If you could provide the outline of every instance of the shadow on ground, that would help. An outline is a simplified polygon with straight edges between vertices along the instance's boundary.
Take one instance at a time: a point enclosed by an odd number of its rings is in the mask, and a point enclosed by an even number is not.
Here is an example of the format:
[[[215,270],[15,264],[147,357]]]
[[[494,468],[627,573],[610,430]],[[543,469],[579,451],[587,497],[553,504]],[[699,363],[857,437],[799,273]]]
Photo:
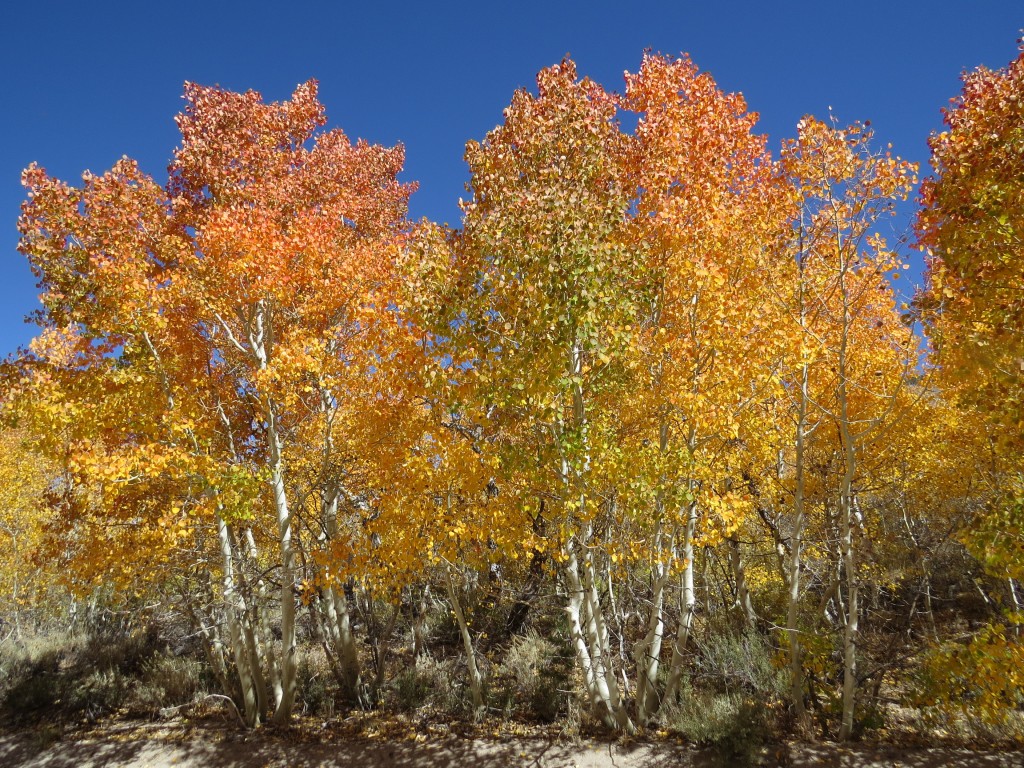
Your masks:
[[[231,732],[199,728],[177,730],[160,727],[135,726],[82,737],[66,737],[47,743],[46,732],[0,732],[0,765],[35,768],[303,768],[359,765],[363,768],[432,768],[436,766],[469,766],[473,768],[504,768],[511,766],[546,768],[702,768],[729,764],[714,753],[665,743],[625,745],[595,742],[576,744],[533,739],[483,741],[443,737],[426,740],[388,741],[348,739],[332,742],[303,740],[291,741],[283,734]],[[921,750],[857,747],[822,744],[771,747],[764,756],[763,765],[805,768],[1024,768],[1024,754],[941,749]]]
[[[541,740],[489,741],[461,739],[457,737],[399,741],[355,739],[332,742],[289,742],[283,737],[257,734],[190,731],[185,735],[165,734],[149,739],[139,730],[128,735],[106,734],[101,738],[65,738],[43,747],[33,734],[0,734],[0,765],[28,768],[156,768],[303,768],[359,765],[363,768],[426,768],[436,766],[469,766],[473,768],[504,768],[514,766],[597,768],[650,768],[716,765],[681,747],[595,743],[578,745]]]

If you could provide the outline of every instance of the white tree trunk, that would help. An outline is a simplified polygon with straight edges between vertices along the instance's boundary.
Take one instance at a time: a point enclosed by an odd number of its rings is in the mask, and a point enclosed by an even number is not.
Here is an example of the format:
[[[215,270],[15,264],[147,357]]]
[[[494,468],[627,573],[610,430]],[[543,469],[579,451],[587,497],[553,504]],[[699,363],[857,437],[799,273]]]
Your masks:
[[[678,694],[683,674],[686,649],[692,630],[696,606],[696,600],[694,582],[694,552],[693,539],[696,527],[697,509],[696,502],[691,501],[689,507],[684,535],[683,548],[684,567],[682,573],[682,598],[681,613],[664,693],[662,701],[672,701]]]
[[[636,646],[634,655],[637,666],[637,690],[636,699],[638,720],[643,725],[658,711],[660,704],[657,682],[664,632],[664,596],[668,578],[668,572],[662,557],[662,534],[660,521],[657,526],[654,541],[655,560],[652,577],[652,597],[646,635]]]
[[[746,624],[752,628],[756,625],[756,614],[753,607],[752,600],[746,579],[745,566],[742,559],[742,554],[739,541],[731,536],[727,541],[730,564],[736,586],[736,605],[742,610]]]
[[[568,599],[567,612],[569,616],[573,639],[594,715],[610,728],[623,730],[631,734],[636,729],[622,704],[616,683],[614,667],[601,644],[601,633],[592,598],[592,588],[581,574],[579,562],[575,549],[570,542],[566,547],[564,553],[566,557],[563,572]],[[597,605],[596,612],[601,610]]]
[[[801,592],[801,574],[803,541],[806,522],[805,509],[806,482],[805,477],[805,444],[807,433],[809,373],[807,363],[801,363],[801,386],[795,437],[795,479],[789,565],[789,586],[786,627],[789,644],[790,678],[790,692],[798,727],[806,731],[809,725],[804,700],[805,684],[803,670],[803,652],[799,634],[799,604]]]
[[[458,590],[453,574],[449,571],[446,575],[446,582],[449,598],[458,623],[466,655],[474,714],[479,716],[484,706],[483,687],[483,679],[478,667],[472,638],[467,620],[459,599]]]
[[[237,591],[234,573],[234,560],[228,526],[221,516],[217,515],[216,519],[223,564],[222,580],[224,592],[225,617],[241,693],[243,716],[246,726],[252,728],[260,724],[262,713],[260,702],[259,690],[254,673],[252,661],[242,627],[245,613],[244,599]]]
[[[848,388],[849,362],[848,356],[852,319],[847,273],[850,268],[841,238],[837,235],[837,244],[840,255],[839,288],[843,304],[841,336],[838,359],[838,380],[837,397],[839,409],[839,425],[844,464],[839,501],[841,533],[841,549],[847,592],[847,603],[844,618],[843,646],[844,676],[842,695],[842,717],[839,740],[847,740],[852,737],[857,686],[856,648],[859,620],[859,585],[855,545],[854,492],[853,485],[857,472],[857,459],[855,439],[851,429]]]
[[[840,505],[842,532],[841,547],[847,591],[843,638],[844,676],[842,694],[842,720],[839,736],[840,740],[848,740],[853,733],[856,696],[858,683],[857,679],[856,650],[859,621],[859,580],[857,574],[857,566],[854,528],[856,524],[854,515],[852,482],[855,465],[852,444],[846,449],[846,465],[840,493]]]
[[[560,470],[567,500],[575,498],[579,506],[579,533],[564,544],[565,561],[562,570],[568,599],[567,612],[569,616],[578,660],[583,672],[594,715],[611,728],[633,733],[635,728],[621,700],[607,628],[597,589],[593,559],[589,546],[592,537],[593,527],[585,493],[585,475],[590,466],[588,423],[581,381],[584,367],[583,352],[579,342],[574,340],[569,353],[568,371],[574,382],[572,386],[572,411],[573,425],[583,445],[582,466],[573,467],[563,453]]]
[[[266,398],[264,414],[269,455],[270,482],[275,506],[280,560],[280,582],[281,652],[279,656],[279,667],[271,666],[276,703],[272,721],[276,724],[285,724],[290,720],[295,700],[299,654],[296,640],[295,593],[296,582],[292,541],[292,522],[284,476],[285,472],[282,441],[277,420],[277,411],[272,399]],[[260,370],[268,368],[271,344],[271,323],[263,300],[255,304],[251,322],[247,328],[250,346]]]
[[[333,646],[333,651],[339,662],[344,692],[350,701],[356,701],[360,695],[361,681],[361,671],[356,644],[346,597],[344,591],[332,583],[326,590],[322,603],[329,636]],[[323,508],[324,525],[329,539],[334,539],[337,534],[338,494],[336,490],[330,490],[325,498]]]
[[[426,582],[420,591],[415,603],[412,631],[412,648],[414,661],[426,655],[426,626],[427,604],[431,586]],[[413,594],[415,598],[415,587]]]
[[[289,510],[284,480],[284,471],[280,440],[275,421],[275,415],[272,408],[268,410],[268,437],[271,453],[271,482],[277,514],[278,542],[281,560],[281,632],[280,681],[276,691],[277,699],[273,720],[274,724],[284,724],[290,720],[295,700],[299,654],[297,645],[295,615],[295,581],[294,554],[292,546],[291,514]]]

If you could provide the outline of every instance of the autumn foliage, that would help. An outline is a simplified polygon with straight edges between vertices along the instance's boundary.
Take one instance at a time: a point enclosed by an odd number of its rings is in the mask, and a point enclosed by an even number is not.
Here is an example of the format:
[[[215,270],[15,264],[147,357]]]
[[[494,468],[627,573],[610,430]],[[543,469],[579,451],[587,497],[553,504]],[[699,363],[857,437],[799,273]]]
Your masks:
[[[516,637],[532,624],[563,640],[581,698],[597,721],[625,732],[670,720],[691,705],[698,664],[719,637],[762,647],[783,681],[767,692],[748,679],[744,694],[782,700],[800,730],[819,726],[850,739],[905,671],[907,659],[937,637],[935,593],[967,581],[994,607],[1020,590],[1021,396],[1021,65],[973,74],[932,145],[934,174],[923,186],[920,240],[929,250],[928,287],[915,304],[934,351],[929,362],[893,283],[907,258],[881,234],[917,182],[917,167],[876,146],[869,125],[804,118],[774,156],[741,94],[725,93],[689,59],[647,54],[618,94],[580,75],[571,59],[540,72],[536,90],[516,91],[500,125],[465,149],[471,179],[459,229],[407,219],[412,184],[400,180],[405,154],[330,130],[313,80],[284,102],[187,83],[178,146],[165,181],[152,179],[129,158],[73,187],[34,165],[25,171],[20,250],[41,282],[40,336],[5,369],[5,456],[28,450],[39,461],[5,468],[9,495],[0,525],[16,557],[0,576],[5,615],[18,616],[59,561],[65,587],[80,597],[102,590],[149,595],[190,625],[217,684],[247,726],[288,721],[302,696],[303,653],[316,648],[345,703],[370,708],[384,702],[403,653],[395,639],[407,627],[413,670],[427,663],[431,615],[447,617],[466,672],[468,713],[485,717]],[[1012,618],[981,636],[1000,638],[1003,659],[1019,657]],[[966,575],[939,574],[937,562],[960,564]],[[996,580],[979,587],[978,563]]]

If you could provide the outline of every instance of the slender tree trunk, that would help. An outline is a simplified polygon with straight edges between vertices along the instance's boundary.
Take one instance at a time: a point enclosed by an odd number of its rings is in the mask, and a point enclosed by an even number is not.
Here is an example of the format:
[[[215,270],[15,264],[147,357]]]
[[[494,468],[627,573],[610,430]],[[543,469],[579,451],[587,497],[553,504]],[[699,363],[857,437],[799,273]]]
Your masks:
[[[655,503],[654,559],[652,577],[652,594],[651,609],[648,616],[647,633],[634,652],[637,669],[637,690],[636,699],[639,723],[644,724],[660,709],[662,701],[658,691],[657,680],[664,636],[664,602],[669,573],[666,561],[674,544],[674,535],[666,537],[664,530],[664,494],[660,488]],[[669,425],[663,417],[659,429],[659,451],[664,455],[668,449],[669,435]],[[669,547],[665,546],[665,538],[669,538]],[[666,480],[663,474],[660,479],[663,484]]]
[[[659,709],[661,701],[658,695],[657,679],[664,633],[664,595],[668,580],[668,572],[661,557],[662,539],[663,535],[659,521],[654,538],[654,550],[656,554],[652,577],[652,597],[646,636],[637,644],[634,654],[637,667],[637,690],[636,697],[638,722],[645,724]]]
[[[248,608],[242,626],[247,649],[260,698],[260,712],[267,712],[270,708],[268,697],[271,687],[276,695],[280,688],[280,674],[275,652],[273,635],[269,623],[268,597],[266,585],[261,576],[255,541],[251,529],[246,528],[241,542],[233,542],[233,546],[240,551],[244,551],[249,566],[256,574],[254,584],[247,584],[244,569],[238,571],[238,580],[245,595],[256,596],[248,601]],[[264,670],[269,674],[269,689],[267,679]]]
[[[594,715],[611,728],[633,733],[635,728],[620,700],[613,666],[607,656],[607,642],[602,646],[600,624],[595,613],[600,611],[599,605],[594,606],[592,582],[586,573],[586,565],[582,570],[574,546],[570,542],[564,550],[565,560],[563,572],[568,599],[567,612],[569,616],[573,639]]]
[[[686,649],[692,630],[696,606],[696,597],[694,583],[694,545],[693,540],[696,528],[697,506],[695,501],[691,501],[688,508],[686,524],[684,531],[683,550],[684,565],[681,580],[681,613],[671,659],[669,673],[662,701],[672,701],[677,697],[682,679]]]
[[[239,617],[246,613],[241,598],[237,591],[234,572],[234,559],[228,526],[219,514],[216,519],[223,564],[223,580],[225,613],[229,636],[240,686],[245,724],[250,728],[258,726],[262,717],[257,686],[253,672],[252,659],[246,649],[242,626],[243,620]]]
[[[856,443],[851,428],[848,387],[849,363],[848,355],[852,322],[847,274],[849,267],[841,238],[837,238],[837,244],[840,255],[839,285],[843,306],[842,326],[838,360],[838,386],[839,426],[843,455],[843,476],[841,482],[839,504],[841,532],[841,549],[847,593],[843,638],[844,676],[842,695],[842,717],[839,740],[849,740],[853,732],[857,686],[856,648],[859,622],[859,586],[855,540],[855,501],[853,484],[857,473]]]
[[[12,575],[12,604],[14,623],[14,637],[16,642],[20,643],[22,640],[22,631],[19,606],[20,600],[19,589],[18,568],[14,568]],[[7,530],[12,539],[12,550],[11,554],[13,562],[18,563],[19,559],[17,536],[13,531]]]
[[[299,654],[296,640],[295,599],[296,580],[292,539],[292,521],[287,495],[282,441],[277,420],[277,411],[274,402],[268,399],[265,404],[266,435],[269,452],[270,483],[275,506],[280,560],[280,583],[281,652],[279,656],[279,666],[273,677],[276,704],[273,719],[274,724],[285,724],[290,720],[295,700]],[[261,371],[268,367],[272,333],[271,322],[268,311],[262,300],[255,305],[251,322],[247,330],[251,348]]]
[[[400,605],[395,605],[386,623],[382,627],[377,619],[372,593],[364,588],[363,593],[365,601],[364,619],[368,627],[368,633],[374,665],[374,678],[371,692],[373,699],[377,700],[386,678],[386,665],[389,654],[391,637],[400,612]]]
[[[228,670],[225,646],[218,629],[219,620],[207,615],[197,607],[197,603],[201,605],[212,605],[216,603],[210,584],[210,573],[205,569],[200,575],[198,588],[194,590],[182,584],[179,594],[198,637],[201,639],[204,654],[220,691],[238,703],[243,700],[236,680],[232,678]]]
[[[803,651],[800,640],[799,625],[799,605],[801,593],[801,576],[803,545],[806,521],[805,502],[806,487],[805,472],[805,463],[809,394],[809,375],[808,366],[805,361],[801,366],[801,379],[795,440],[793,517],[789,561],[789,584],[786,627],[789,644],[790,679],[790,694],[798,727],[806,732],[809,728],[809,722],[804,701],[806,687],[803,669]],[[802,309],[801,322],[805,322]]]
[[[604,575],[606,580],[608,599],[612,619],[616,628],[618,637],[618,652],[619,664],[618,668],[622,683],[621,695],[624,700],[630,696],[630,682],[627,671],[629,663],[629,655],[626,650],[625,628],[626,622],[626,614],[620,610],[621,603],[615,597],[614,577],[611,558],[605,558],[605,564]]]
[[[512,606],[507,623],[506,628],[509,634],[519,634],[528,621],[532,602],[540,590],[544,580],[544,564],[547,559],[547,554],[535,548],[531,551],[529,568],[526,578],[526,582]],[[541,498],[538,512],[532,523],[533,531],[537,536],[542,538],[545,533],[544,502]]]
[[[360,696],[361,680],[361,672],[355,638],[352,628],[347,599],[344,593],[332,582],[325,591],[322,602],[330,639],[334,646],[333,651],[338,660],[342,679],[342,686],[344,694],[349,701],[357,702]],[[328,488],[323,504],[323,519],[328,538],[333,539],[337,537],[339,492],[334,488]]]
[[[219,690],[236,702],[242,702],[243,698],[240,687],[236,681],[231,678],[226,661],[224,643],[212,622],[192,611],[192,617],[197,629],[198,635],[202,641],[203,652]]]
[[[933,605],[929,562],[925,559],[924,564],[924,586],[925,608],[929,629],[933,639],[938,640],[938,633],[936,625]]]
[[[857,565],[854,530],[856,522],[854,517],[852,483],[853,458],[847,455],[847,470],[844,474],[840,497],[840,505],[842,532],[841,548],[847,592],[843,639],[844,674],[842,694],[842,721],[839,736],[840,740],[847,740],[852,736],[857,688],[857,679],[856,650],[859,621],[859,582],[857,574]],[[852,453],[852,445],[847,453]]]
[[[688,502],[683,537],[683,565],[680,594],[681,600],[680,615],[662,702],[675,701],[680,691],[687,645],[692,631],[696,607],[696,596],[694,584],[694,538],[696,531],[698,482],[691,469],[687,482]],[[690,341],[699,348],[700,340],[698,330],[697,316],[699,296],[695,294],[691,303],[690,324]],[[696,427],[691,419],[686,442],[689,461],[693,462],[698,447]],[[696,361],[691,372],[690,391],[695,400],[700,388],[700,364]]]
[[[271,452],[271,482],[277,515],[278,541],[281,559],[281,645],[280,662],[281,678],[273,720],[275,724],[284,724],[290,720],[296,695],[297,670],[299,655],[297,644],[295,614],[295,581],[294,554],[292,544],[292,523],[284,480],[284,469],[280,438],[275,421],[275,415],[272,407],[268,412],[268,436]]]
[[[428,607],[427,603],[430,592],[430,583],[425,583],[417,596],[414,591],[414,613],[412,626],[413,656],[416,661],[427,654],[426,620]]]
[[[593,531],[585,493],[585,475],[590,465],[588,423],[581,381],[584,367],[583,352],[579,342],[574,339],[570,351],[567,370],[572,379],[572,417],[573,427],[584,448],[582,466],[572,467],[563,454],[560,469],[567,499],[575,498],[579,504],[580,530],[577,536],[565,543],[563,573],[568,599],[567,607],[578,658],[589,693],[594,714],[609,727],[633,733],[635,728],[621,700],[603,611],[597,591],[593,559],[589,546]]]
[[[743,612],[745,622],[750,629],[756,626],[756,614],[753,607],[752,600],[747,583],[745,570],[739,541],[731,536],[727,541],[730,563],[736,587],[736,604]]]
[[[1022,607],[1022,602],[1018,592],[1016,581],[1013,577],[1009,577],[1008,582],[1009,590],[1015,611],[1019,612]],[[929,611],[930,609],[930,589],[927,594],[929,599]]]
[[[614,718],[609,718],[611,710],[610,695],[607,690],[607,686],[602,690],[595,671],[589,645],[584,633],[582,616],[584,599],[583,588],[579,578],[578,568],[572,546],[568,545],[565,552],[566,560],[564,571],[568,601],[566,609],[570,621],[571,633],[587,692],[590,698],[592,711],[610,727],[614,727]]]
[[[458,623],[466,655],[469,678],[474,714],[478,716],[484,707],[483,686],[483,679],[478,667],[472,638],[467,620],[459,599],[458,590],[453,574],[449,571],[446,575],[446,582],[449,598]]]
[[[614,659],[615,655],[612,649],[606,620],[597,589],[596,572],[592,548],[584,547],[581,559],[582,566],[583,584],[585,591],[585,605],[594,646],[597,650],[598,668],[605,679],[610,692],[612,709],[618,727],[632,733],[635,729],[626,712],[619,689]],[[592,527],[590,523],[585,528],[588,540],[592,535]]]

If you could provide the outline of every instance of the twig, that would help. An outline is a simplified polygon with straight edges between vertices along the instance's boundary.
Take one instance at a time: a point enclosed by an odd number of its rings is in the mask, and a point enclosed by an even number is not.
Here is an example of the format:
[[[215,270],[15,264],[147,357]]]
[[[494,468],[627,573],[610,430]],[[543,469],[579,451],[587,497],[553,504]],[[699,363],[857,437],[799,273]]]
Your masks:
[[[221,694],[208,694],[199,701],[205,701],[209,699],[214,699],[223,700],[227,702],[236,716],[242,728],[248,730],[249,728],[234,701],[228,696]],[[184,707],[188,705],[180,705]]]

